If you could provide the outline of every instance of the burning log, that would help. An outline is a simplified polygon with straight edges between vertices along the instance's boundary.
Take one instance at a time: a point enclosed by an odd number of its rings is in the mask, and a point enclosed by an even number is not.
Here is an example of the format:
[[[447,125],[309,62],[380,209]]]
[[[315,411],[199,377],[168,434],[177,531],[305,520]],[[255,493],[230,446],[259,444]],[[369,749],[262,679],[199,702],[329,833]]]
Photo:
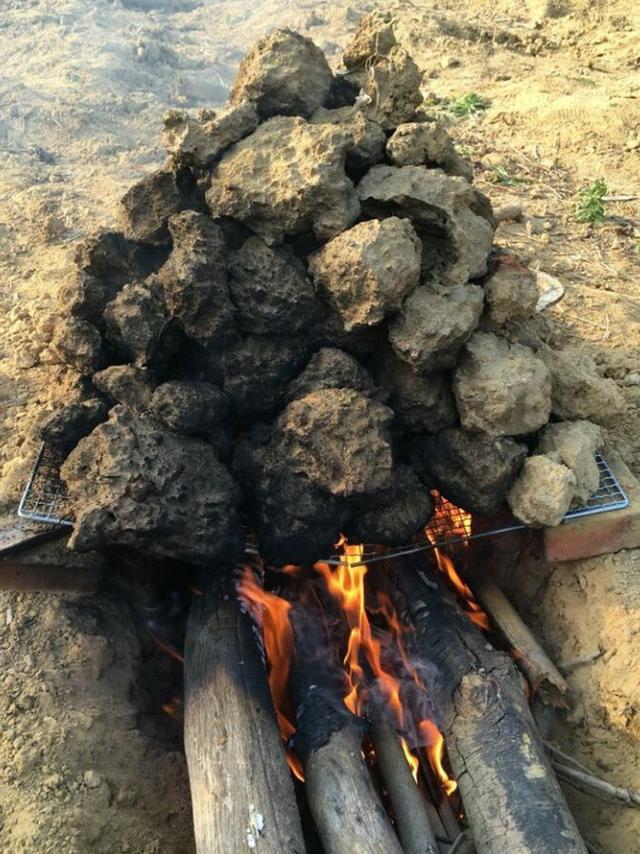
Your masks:
[[[326,854],[402,854],[402,849],[376,793],[361,748],[363,729],[359,721],[340,703],[335,702],[336,671],[332,668],[325,634],[318,621],[305,618],[303,626],[297,613],[292,615],[296,645],[296,661],[292,687],[296,708],[296,723],[295,746],[304,766],[307,799]]]
[[[419,564],[399,562],[390,568],[389,581],[396,584],[403,600],[403,609],[415,625],[414,645],[417,655],[438,667],[440,678],[433,687],[435,705],[441,712],[441,729],[445,738],[452,770],[458,782],[466,813],[479,854],[502,854],[506,851],[517,851],[521,854],[550,854],[560,849],[567,854],[585,854],[586,849],[548,760],[525,698],[520,675],[507,655],[490,647],[486,640],[465,616],[439,581],[421,580]]]
[[[387,854],[402,854],[402,849],[374,789],[361,750],[361,732],[355,725],[347,724],[340,729],[332,733],[325,745],[311,752],[304,763],[307,796],[325,851],[329,854],[378,854],[383,851]]]
[[[372,724],[372,735],[377,758],[393,809],[397,828],[404,854],[438,854],[438,847],[427,809],[426,803],[418,787],[412,778],[410,770],[401,748],[397,735],[382,714],[377,713]]]
[[[197,854],[215,854],[256,849],[263,854],[303,854],[305,847],[293,788],[263,666],[248,617],[242,613],[234,597],[225,599],[222,590],[207,589],[203,596],[195,596],[187,628],[185,655],[185,712],[184,735],[192,798]]]

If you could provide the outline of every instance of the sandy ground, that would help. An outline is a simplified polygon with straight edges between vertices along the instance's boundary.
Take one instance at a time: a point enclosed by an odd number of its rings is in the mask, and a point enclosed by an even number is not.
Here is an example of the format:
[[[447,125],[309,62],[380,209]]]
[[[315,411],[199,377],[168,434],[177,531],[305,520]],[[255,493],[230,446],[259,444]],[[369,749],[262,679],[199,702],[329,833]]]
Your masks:
[[[360,12],[376,5],[192,0],[3,0],[0,19],[0,501],[5,514],[12,514],[35,448],[33,427],[45,410],[74,395],[74,378],[56,364],[48,347],[58,287],[65,281],[74,244],[95,227],[112,225],[115,203],[130,183],[162,160],[159,138],[162,112],[169,107],[197,108],[221,103],[241,54],[261,32],[285,24],[303,30],[335,60]],[[640,207],[637,200],[608,203],[605,225],[593,228],[574,221],[577,190],[603,176],[612,195],[640,195],[640,12],[634,0],[603,2],[442,0],[437,3],[394,2],[403,39],[424,73],[424,92],[434,103],[474,91],[491,101],[488,109],[470,118],[449,120],[451,133],[474,163],[477,183],[498,207],[515,200],[523,206],[523,221],[501,225],[497,240],[524,255],[532,266],[561,279],[566,296],[551,312],[564,344],[592,354],[603,374],[619,382],[628,404],[628,414],[610,427],[611,438],[635,473],[640,476]],[[0,743],[0,849],[4,852],[189,852],[191,848],[183,761],[169,723],[161,739],[149,724],[154,710],[134,693],[144,652],[121,604],[0,594],[0,671],[6,687]],[[555,735],[563,746],[614,783],[640,788],[640,583],[640,551],[549,568],[534,557],[526,558],[526,574],[512,576],[512,592],[558,661],[604,649],[602,656],[569,677],[579,702]],[[640,854],[638,813],[570,794],[584,833],[607,854]]]

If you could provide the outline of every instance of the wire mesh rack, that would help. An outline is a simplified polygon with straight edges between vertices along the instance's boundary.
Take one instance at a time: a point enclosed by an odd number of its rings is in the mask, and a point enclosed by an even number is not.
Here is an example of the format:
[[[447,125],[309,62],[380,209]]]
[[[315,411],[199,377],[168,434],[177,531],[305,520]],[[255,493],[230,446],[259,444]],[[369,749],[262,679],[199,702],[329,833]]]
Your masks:
[[[434,490],[432,494],[434,505],[434,513],[425,530],[425,539],[381,552],[376,546],[365,545],[361,563],[369,563],[415,553],[433,548],[453,547],[466,542],[523,530],[528,527],[509,515],[504,515],[500,521],[474,516],[453,504]],[[599,453],[595,456],[600,476],[599,488],[583,506],[569,511],[564,518],[562,524],[577,518],[623,509],[629,506],[629,500],[604,457]],[[335,565],[341,563],[341,555],[334,555],[325,562]]]
[[[37,455],[18,507],[18,516],[24,519],[55,525],[73,526],[73,515],[70,509],[67,492],[60,477],[60,467],[63,461],[62,457],[50,447],[43,443]]]
[[[503,525],[494,520],[473,517],[434,491],[434,514],[425,531],[426,540],[387,550],[383,556],[374,545],[364,545],[362,563],[395,557],[435,547],[451,546],[464,542],[524,529],[526,526],[511,517],[505,518]],[[41,445],[18,507],[18,514],[21,518],[53,525],[73,526],[73,515],[66,490],[60,476],[61,456],[45,444]],[[568,511],[563,522],[577,518],[625,508],[629,505],[629,500],[603,456],[597,453],[596,460],[600,474],[599,488],[582,507]],[[257,544],[247,535],[247,553],[257,552]],[[331,564],[340,563],[341,556],[334,555],[325,561]]]

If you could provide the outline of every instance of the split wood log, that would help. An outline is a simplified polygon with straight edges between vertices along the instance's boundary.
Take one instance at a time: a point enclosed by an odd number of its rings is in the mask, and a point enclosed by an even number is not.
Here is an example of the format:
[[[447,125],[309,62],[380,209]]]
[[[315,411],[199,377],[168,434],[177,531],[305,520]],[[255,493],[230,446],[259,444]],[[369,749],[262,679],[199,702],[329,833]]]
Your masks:
[[[505,639],[512,647],[516,663],[525,675],[534,693],[546,704],[561,708],[570,708],[569,688],[565,680],[503,592],[493,580],[486,578],[473,588],[481,604]]]
[[[295,748],[303,764],[307,799],[325,854],[403,854],[400,844],[377,794],[362,753],[363,724],[342,705],[340,699],[344,686],[343,677],[333,665],[329,651],[330,647],[321,622],[299,612],[294,607],[291,612],[296,652],[292,684],[292,691],[296,712]]]
[[[507,655],[494,649],[462,612],[449,592],[439,580],[423,581],[418,573],[424,573],[425,565],[414,561],[390,562],[388,572],[390,589],[396,586],[401,612],[415,627],[413,640],[417,656],[437,667],[439,676],[432,690],[452,769],[457,780],[478,854],[503,854],[507,851],[523,854],[585,854],[586,849],[546,755],[525,698],[522,678]]]
[[[376,752],[377,762],[386,785],[387,792],[392,806],[398,834],[405,854],[438,854],[438,848],[434,831],[430,821],[425,799],[413,779],[396,733],[383,715],[376,712],[372,724],[372,737]]]
[[[225,598],[222,590],[208,588],[201,597],[195,595],[187,627],[185,650],[185,710],[184,735],[191,790],[197,854],[225,854],[251,850],[259,854],[303,854],[305,849],[292,780],[287,767],[283,743],[278,728],[264,668],[249,617],[242,612],[234,595]]]

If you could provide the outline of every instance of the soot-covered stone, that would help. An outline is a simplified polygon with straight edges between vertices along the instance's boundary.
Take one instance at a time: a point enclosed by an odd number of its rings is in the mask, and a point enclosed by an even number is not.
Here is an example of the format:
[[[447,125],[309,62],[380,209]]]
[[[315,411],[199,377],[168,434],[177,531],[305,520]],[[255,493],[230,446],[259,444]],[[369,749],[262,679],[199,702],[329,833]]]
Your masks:
[[[120,403],[137,412],[144,413],[148,411],[153,389],[153,382],[151,373],[148,369],[133,365],[112,365],[94,374],[92,380],[94,386],[114,403]]]
[[[388,431],[394,414],[389,408],[352,389],[341,388],[316,391],[290,402],[278,418],[275,425],[277,453],[294,473],[305,475],[311,482],[337,497],[359,498],[374,495],[391,487],[392,456]]]
[[[150,400],[150,412],[162,424],[175,432],[187,435],[200,434],[223,424],[228,414],[229,404],[228,398],[221,389],[207,382],[189,381],[170,381],[160,385],[154,390]]]
[[[65,363],[70,365],[83,376],[89,376],[95,371],[102,367],[104,356],[102,337],[96,327],[91,323],[77,317],[70,316],[62,319],[55,326],[51,343],[52,350]]]
[[[309,342],[304,338],[285,336],[263,336],[253,335],[230,347],[224,354],[224,378],[223,387],[230,400],[233,414],[243,423],[274,416],[282,403],[287,385],[300,371],[309,357]]]
[[[232,299],[235,305],[238,324],[243,332],[262,334],[295,334],[319,319],[322,311],[313,286],[299,261],[281,250],[272,249],[259,237],[250,237],[229,259],[229,286]]]
[[[99,424],[106,419],[109,408],[105,402],[98,398],[92,398],[80,403],[70,404],[48,415],[40,424],[39,431],[42,441],[55,450],[64,457],[76,446],[80,439],[87,435]]]
[[[294,472],[279,456],[272,446],[259,446],[247,438],[237,443],[234,455],[233,471],[242,486],[254,522],[262,556],[277,565],[288,563],[311,564],[332,553],[336,538],[344,528],[347,517],[346,504],[309,480],[304,474]]]
[[[388,349],[376,362],[376,380],[389,395],[388,404],[395,412],[395,422],[402,430],[412,433],[435,433],[447,427],[453,426],[457,420],[457,412],[450,386],[449,376],[444,372],[416,374],[409,364],[394,356]]]
[[[484,294],[481,287],[474,285],[459,285],[440,294],[428,286],[421,286],[406,298],[399,314],[390,322],[389,339],[397,356],[406,362],[417,372],[430,372],[453,368],[460,350],[478,325],[483,307]]]
[[[82,551],[118,546],[129,548],[155,558],[172,558],[206,566],[241,558],[243,545],[237,509],[240,502],[240,490],[230,474],[218,460],[213,448],[202,440],[179,436],[161,429],[122,406],[116,406],[111,412],[108,420],[80,442],[60,470],[76,515],[70,546]]]
[[[394,468],[392,475],[392,484],[383,504],[370,507],[363,512],[355,514],[347,527],[348,537],[352,542],[374,543],[393,546],[403,545],[423,529],[431,517],[433,510],[433,505],[428,489],[424,486],[411,468],[405,465],[399,465]]]
[[[182,168],[176,170],[162,169],[152,173],[131,187],[121,200],[119,220],[126,239],[162,246],[169,241],[168,218],[179,211],[197,206],[195,179],[189,170]]]
[[[163,289],[165,303],[170,316],[174,318],[187,336],[205,347],[222,347],[230,341],[235,331],[235,313],[229,291],[227,273],[227,246],[223,231],[220,226],[205,215],[192,211],[186,211],[171,217],[169,227],[173,241],[173,249],[166,263],[159,272],[158,277]]]
[[[147,281],[132,283],[124,286],[117,295],[105,308],[104,317],[106,328],[106,337],[114,351],[118,361],[133,362],[140,366],[165,363],[176,349],[178,342],[175,329],[170,324],[162,298],[162,291],[154,277],[150,277]]]
[[[314,354],[301,374],[292,381],[287,388],[286,395],[287,402],[302,397],[311,392],[331,388],[349,388],[366,393],[372,392],[374,388],[373,380],[364,367],[354,358],[347,353],[335,348],[322,348]]]
[[[496,438],[451,427],[433,436],[416,437],[410,447],[410,456],[414,468],[426,485],[434,486],[451,502],[469,512],[484,516],[489,516],[498,512],[505,500],[507,493],[521,469],[528,450],[526,446],[508,438]]]

